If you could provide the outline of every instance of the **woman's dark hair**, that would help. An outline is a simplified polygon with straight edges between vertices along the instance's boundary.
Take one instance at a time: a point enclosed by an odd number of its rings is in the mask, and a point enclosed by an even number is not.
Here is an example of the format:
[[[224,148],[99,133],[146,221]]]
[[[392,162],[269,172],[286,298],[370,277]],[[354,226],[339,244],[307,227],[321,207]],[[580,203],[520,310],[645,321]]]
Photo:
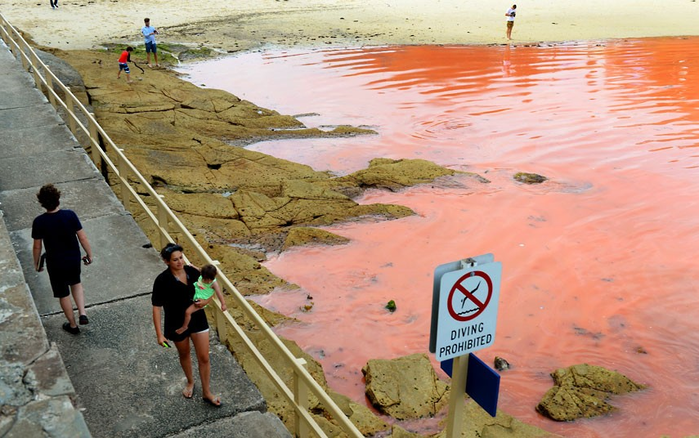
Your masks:
[[[53,184],[46,184],[40,188],[40,190],[37,194],[37,198],[42,207],[49,211],[56,209],[59,206],[60,192]]]
[[[182,253],[183,249],[180,245],[173,243],[169,243],[161,250],[160,254],[162,259],[166,261],[170,261],[173,252],[180,251]]]
[[[214,265],[208,264],[201,268],[201,274],[202,278],[209,280],[212,280],[216,278],[217,273],[217,269]]]

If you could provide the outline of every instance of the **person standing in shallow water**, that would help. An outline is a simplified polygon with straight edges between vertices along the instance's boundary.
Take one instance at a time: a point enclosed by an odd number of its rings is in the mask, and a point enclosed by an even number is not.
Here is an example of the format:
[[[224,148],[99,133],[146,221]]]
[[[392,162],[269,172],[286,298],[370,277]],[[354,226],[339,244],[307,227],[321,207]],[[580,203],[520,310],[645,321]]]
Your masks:
[[[34,219],[32,227],[33,249],[33,259],[35,268],[39,272],[43,271],[42,254],[42,246],[46,247],[46,264],[54,297],[58,298],[61,307],[68,321],[63,324],[63,329],[72,334],[78,334],[80,330],[75,320],[70,295],[72,295],[79,312],[79,324],[84,325],[89,323],[85,310],[84,293],[80,278],[81,272],[80,264],[81,260],[80,243],[87,255],[82,259],[85,265],[89,265],[92,261],[93,255],[89,242],[78,217],[73,211],[59,208],[60,191],[50,183],[42,187],[37,195],[38,200],[46,212]]]
[[[180,364],[184,372],[187,382],[181,394],[186,398],[192,398],[194,390],[193,368],[190,352],[190,339],[195,349],[202,388],[203,401],[215,407],[220,407],[222,403],[219,397],[214,395],[210,388],[209,328],[204,309],[192,313],[187,329],[181,333],[177,333],[177,329],[183,325],[186,311],[190,305],[195,294],[194,284],[201,274],[197,267],[186,265],[182,247],[173,243],[168,243],[162,250],[160,255],[167,267],[155,280],[151,299],[153,308],[153,321],[158,344],[167,347],[166,339],[172,340],[177,348]],[[161,313],[164,309],[164,332],[161,327]]]
[[[512,40],[511,36],[515,18],[516,14],[516,9],[517,7],[515,3],[510,9],[508,9],[505,15],[507,18],[507,28],[506,35],[508,40]]]

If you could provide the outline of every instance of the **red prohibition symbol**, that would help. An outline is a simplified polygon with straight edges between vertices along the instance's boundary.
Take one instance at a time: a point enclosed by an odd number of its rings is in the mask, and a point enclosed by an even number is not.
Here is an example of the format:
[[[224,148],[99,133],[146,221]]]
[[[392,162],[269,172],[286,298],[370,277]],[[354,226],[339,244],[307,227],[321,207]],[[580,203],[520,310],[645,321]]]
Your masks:
[[[447,302],[448,311],[453,318],[458,321],[465,322],[473,319],[480,315],[487,307],[492,296],[493,288],[491,279],[485,272],[479,271],[473,271],[464,275],[455,282],[450,291]],[[478,277],[484,281],[479,281],[473,290],[468,290],[464,284],[466,280],[473,277]],[[485,286],[487,286],[487,296],[484,301],[480,300],[475,294]],[[460,303],[460,307],[458,311],[454,308],[454,296],[457,291],[461,294],[457,296],[457,304]],[[470,303],[476,307],[464,307]]]

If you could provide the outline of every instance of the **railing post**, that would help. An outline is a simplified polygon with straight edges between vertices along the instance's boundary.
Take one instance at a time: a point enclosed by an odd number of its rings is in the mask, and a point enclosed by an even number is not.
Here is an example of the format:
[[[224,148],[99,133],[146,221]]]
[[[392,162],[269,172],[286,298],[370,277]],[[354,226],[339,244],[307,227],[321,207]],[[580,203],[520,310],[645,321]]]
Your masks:
[[[226,319],[222,311],[218,311],[216,308],[215,315],[215,319],[216,327],[218,334],[220,342],[225,345],[228,335],[228,327]],[[217,260],[213,260],[212,263],[215,266],[220,270],[220,262]]]
[[[14,35],[9,34],[9,30],[8,32],[8,36],[10,39],[8,46],[10,50],[16,59],[19,51],[19,47],[13,36]]]
[[[88,119],[88,132],[89,130],[91,153],[93,162],[99,170],[101,163],[101,157],[99,151],[99,139],[96,122],[94,118],[94,114],[90,112],[90,116]]]
[[[30,58],[29,63],[29,68],[31,68],[36,86],[40,91],[43,89],[41,78],[38,67],[37,68],[38,62],[38,57],[34,51],[27,50],[27,57]]]
[[[9,37],[7,34],[9,33],[7,28],[6,27],[6,23],[3,18],[1,21],[0,19],[0,28],[2,28],[2,32],[0,32],[0,36],[1,36],[5,44],[9,47],[8,39]]]
[[[17,47],[22,64],[25,71],[28,71],[28,62],[26,54],[24,52],[24,47],[20,47],[20,43],[17,43]]]
[[[118,167],[120,186],[120,190],[122,198],[122,203],[127,210],[129,209],[128,207],[130,198],[130,194],[128,188],[128,168],[125,156],[122,149],[116,149],[119,154],[118,159]]]
[[[49,101],[54,108],[56,108],[57,104],[57,102],[55,98],[53,93],[49,90],[53,90],[53,82],[52,77],[50,74],[46,74],[45,81],[46,79],[47,87],[47,92],[48,96],[47,96]]]
[[[296,404],[302,409],[308,410],[308,388],[302,379],[301,379],[296,371],[294,371],[293,380],[293,391]],[[308,438],[310,430],[308,425],[302,419],[302,417],[295,411],[295,436],[299,438]],[[296,358],[296,362],[301,366],[305,368],[307,364],[306,360],[302,358]]]
[[[76,131],[77,127],[76,122],[76,117],[74,109],[74,101],[72,97],[68,93],[64,93],[66,98],[65,100],[68,111],[68,123],[70,131],[76,136]],[[53,96],[53,93],[49,93],[50,96]],[[47,78],[50,78],[50,75],[47,75]]]
[[[163,206],[164,202],[158,202],[157,203],[157,211],[158,223],[160,238],[160,248],[164,248],[167,243],[169,243],[165,232],[169,231],[168,230],[168,218],[167,209]],[[164,195],[158,195],[161,200],[164,198]]]

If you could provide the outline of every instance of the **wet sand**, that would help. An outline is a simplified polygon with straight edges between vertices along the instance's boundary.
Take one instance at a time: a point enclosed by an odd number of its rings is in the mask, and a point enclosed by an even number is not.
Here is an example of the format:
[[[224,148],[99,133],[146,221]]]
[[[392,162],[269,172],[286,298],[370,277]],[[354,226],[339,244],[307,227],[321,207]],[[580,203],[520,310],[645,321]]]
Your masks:
[[[140,30],[145,16],[150,17],[153,25],[160,30],[158,42],[205,44],[225,52],[272,46],[282,47],[309,46],[353,47],[392,44],[490,44],[505,43],[505,12],[512,3],[487,0],[441,0],[435,1],[403,0],[262,0],[251,2],[232,2],[225,0],[194,1],[138,0],[61,0],[59,9],[53,11],[47,1],[29,3],[16,0],[4,1],[0,10],[15,26],[30,33],[37,43],[63,49],[83,49],[97,47],[106,42],[140,43]],[[696,17],[699,12],[699,3],[688,0],[639,0],[558,2],[547,0],[530,0],[519,5],[513,36],[514,43],[552,42],[652,36],[696,35]]]

